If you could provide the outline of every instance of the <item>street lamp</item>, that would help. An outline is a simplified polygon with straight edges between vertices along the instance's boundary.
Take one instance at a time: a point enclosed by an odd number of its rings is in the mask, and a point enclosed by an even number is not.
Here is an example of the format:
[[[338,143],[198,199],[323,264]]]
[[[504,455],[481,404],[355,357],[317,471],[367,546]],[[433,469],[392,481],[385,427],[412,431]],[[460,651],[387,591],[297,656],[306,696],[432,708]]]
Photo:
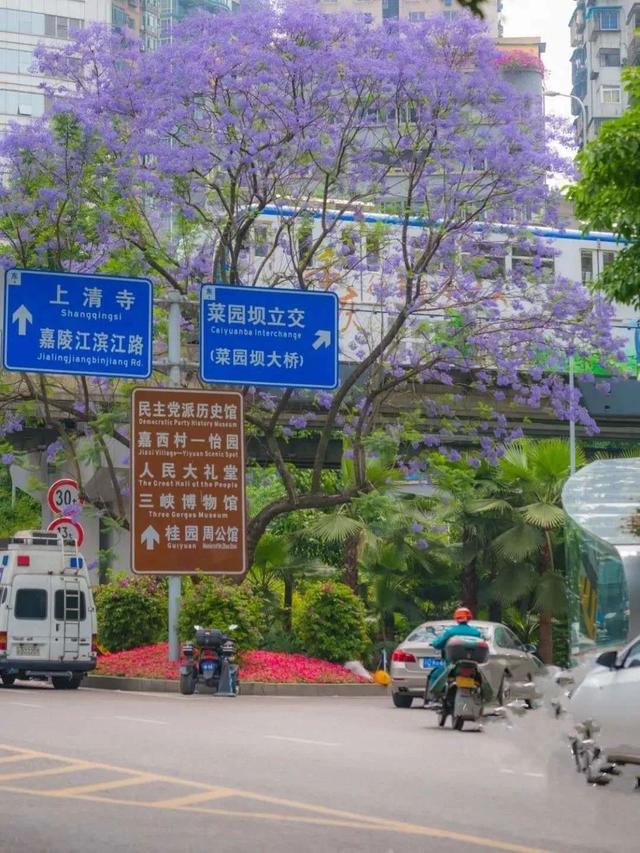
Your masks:
[[[582,115],[582,147],[584,148],[587,143],[587,113],[585,105],[581,99],[575,95],[567,93],[563,93],[555,91],[544,91],[544,97],[562,97],[571,99],[573,101],[578,103],[580,107]]]
[[[564,97],[578,103],[580,107],[582,115],[582,148],[585,149],[587,142],[587,113],[585,105],[581,99],[575,95],[567,93],[563,93],[555,91],[544,91],[544,97]],[[570,476],[576,473],[576,446],[575,423],[573,412],[571,411],[569,425],[570,463]],[[569,357],[569,387],[571,400],[573,399],[574,385],[574,357],[572,353]]]

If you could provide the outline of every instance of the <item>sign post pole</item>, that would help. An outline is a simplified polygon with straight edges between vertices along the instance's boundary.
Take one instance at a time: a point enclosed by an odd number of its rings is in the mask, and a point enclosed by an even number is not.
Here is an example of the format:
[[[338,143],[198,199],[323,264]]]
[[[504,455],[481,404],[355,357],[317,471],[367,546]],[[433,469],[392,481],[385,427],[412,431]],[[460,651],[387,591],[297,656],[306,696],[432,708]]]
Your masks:
[[[169,304],[168,319],[168,358],[170,386],[178,388],[181,384],[181,328],[182,318],[180,303],[182,297],[173,291],[168,297]],[[179,658],[179,637],[178,624],[181,600],[181,580],[179,576],[169,575],[168,580],[168,626],[169,660],[176,662]]]

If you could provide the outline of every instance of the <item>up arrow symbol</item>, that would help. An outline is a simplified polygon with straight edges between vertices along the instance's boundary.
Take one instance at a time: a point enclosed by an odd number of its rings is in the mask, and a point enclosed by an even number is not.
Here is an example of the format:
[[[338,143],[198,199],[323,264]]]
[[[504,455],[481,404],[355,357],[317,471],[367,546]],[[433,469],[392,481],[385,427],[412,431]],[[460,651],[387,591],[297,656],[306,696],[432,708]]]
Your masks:
[[[160,537],[158,533],[150,524],[143,532],[141,536],[141,542],[146,545],[147,550],[154,551],[155,544],[159,544],[160,540]]]
[[[12,318],[12,322],[18,322],[18,336],[25,336],[27,333],[27,324],[33,322],[33,316],[24,304],[21,304],[13,313]]]

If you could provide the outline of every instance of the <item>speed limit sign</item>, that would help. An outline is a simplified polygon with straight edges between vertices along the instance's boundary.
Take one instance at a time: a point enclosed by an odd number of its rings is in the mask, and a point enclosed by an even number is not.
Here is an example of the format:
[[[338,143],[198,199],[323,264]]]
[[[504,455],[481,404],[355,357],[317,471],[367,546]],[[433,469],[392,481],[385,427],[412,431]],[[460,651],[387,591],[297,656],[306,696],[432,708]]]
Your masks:
[[[81,547],[84,540],[84,530],[81,524],[68,517],[62,516],[52,521],[48,526],[47,530],[51,532],[55,531],[61,534],[64,539],[75,541],[77,547]]]
[[[51,485],[48,491],[48,503],[52,512],[58,514],[64,513],[68,508],[81,502],[78,483],[75,480],[68,478],[58,480]]]

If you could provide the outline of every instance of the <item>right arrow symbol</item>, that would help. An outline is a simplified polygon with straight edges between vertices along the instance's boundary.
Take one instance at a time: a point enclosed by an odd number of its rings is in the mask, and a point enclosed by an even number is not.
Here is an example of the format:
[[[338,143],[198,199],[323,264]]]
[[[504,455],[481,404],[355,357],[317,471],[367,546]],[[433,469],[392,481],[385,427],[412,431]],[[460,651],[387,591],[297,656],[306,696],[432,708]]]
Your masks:
[[[160,543],[160,538],[159,534],[155,529],[155,528],[150,525],[143,532],[141,536],[141,542],[146,545],[147,550],[153,550],[156,544]]]
[[[25,336],[27,333],[27,323],[31,323],[33,319],[32,315],[26,306],[22,304],[12,313],[12,322],[18,322],[18,336]]]
[[[318,330],[316,333],[316,339],[312,345],[314,350],[316,350],[323,346],[327,349],[331,344],[331,332],[328,330]]]

